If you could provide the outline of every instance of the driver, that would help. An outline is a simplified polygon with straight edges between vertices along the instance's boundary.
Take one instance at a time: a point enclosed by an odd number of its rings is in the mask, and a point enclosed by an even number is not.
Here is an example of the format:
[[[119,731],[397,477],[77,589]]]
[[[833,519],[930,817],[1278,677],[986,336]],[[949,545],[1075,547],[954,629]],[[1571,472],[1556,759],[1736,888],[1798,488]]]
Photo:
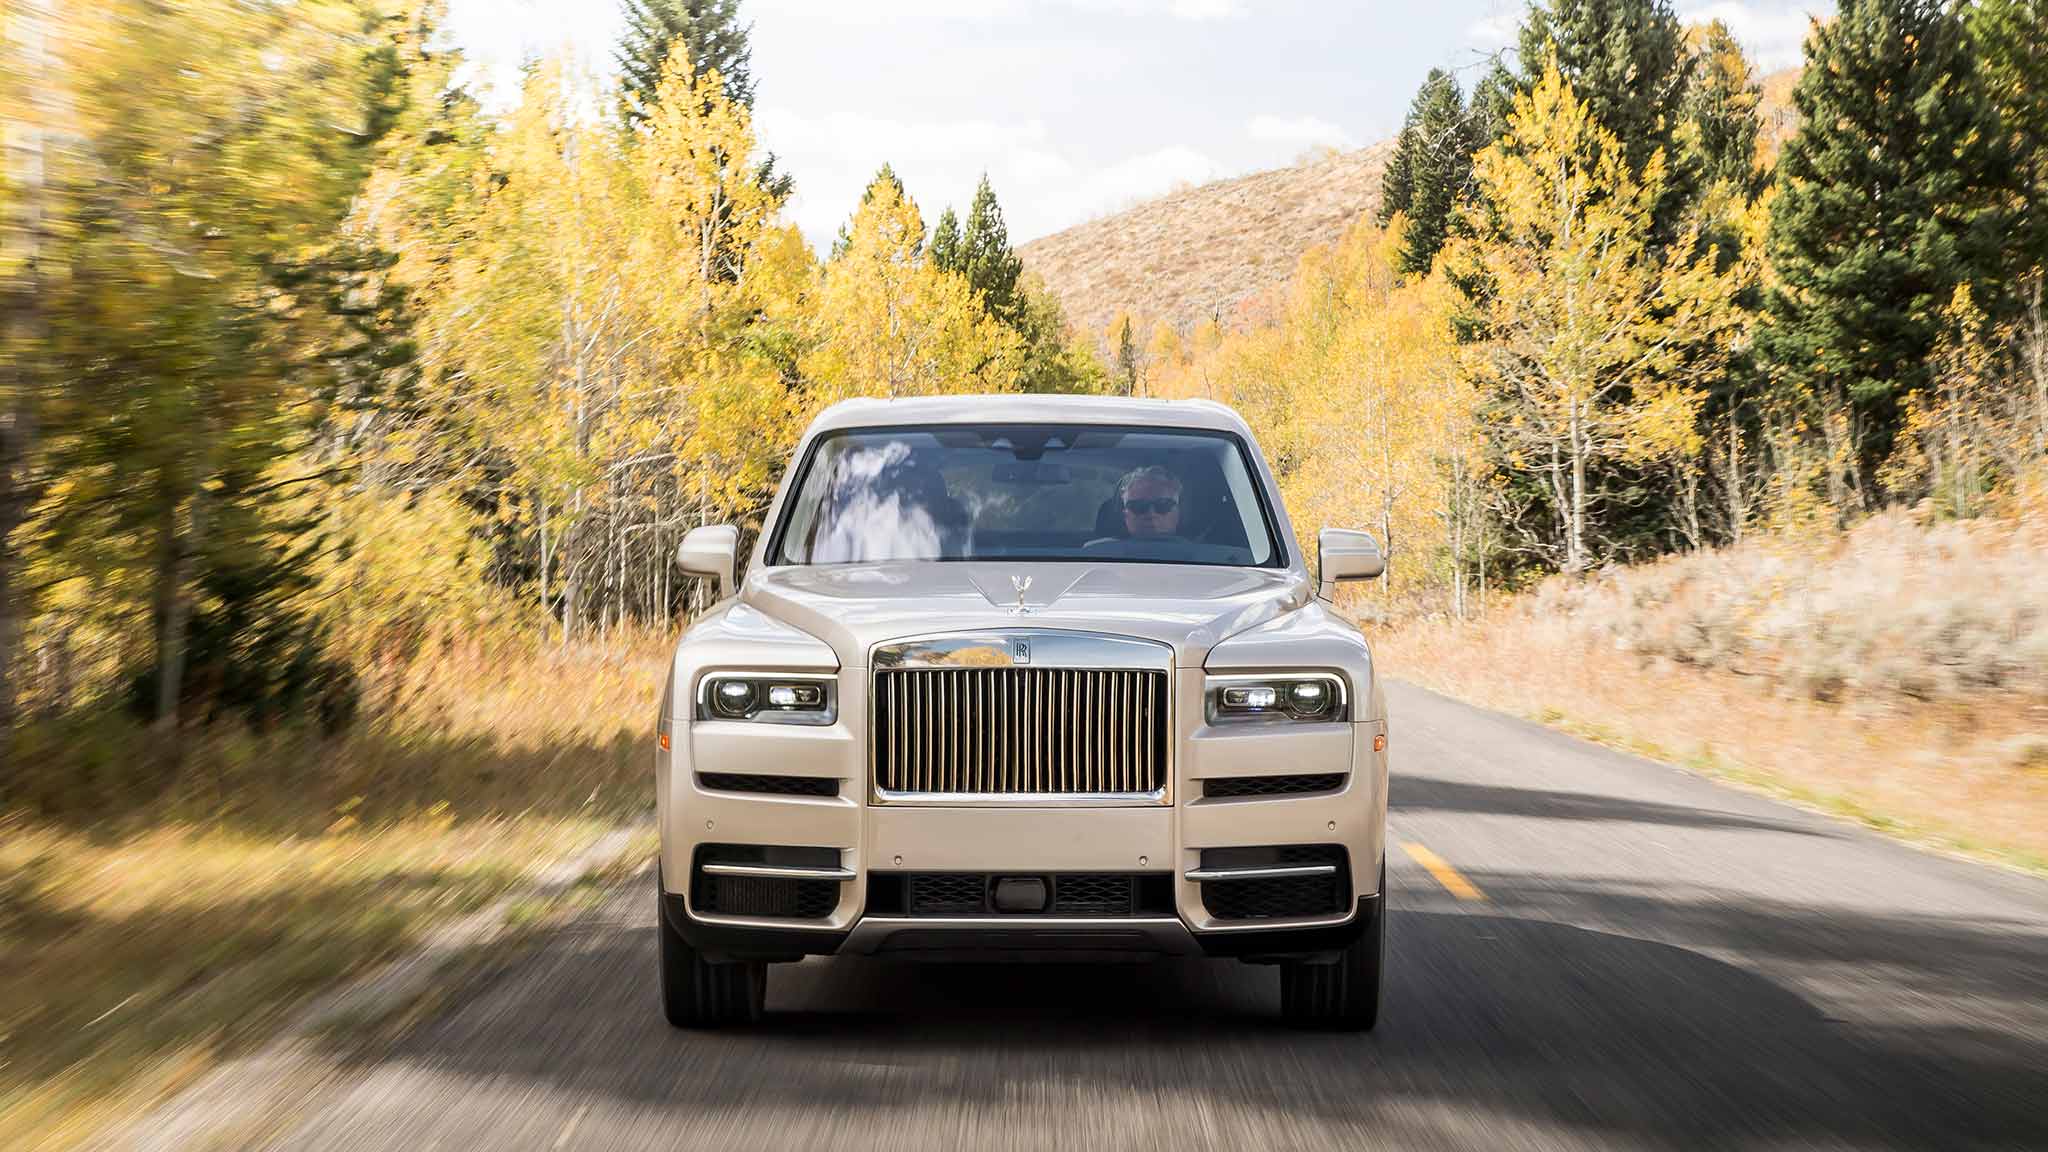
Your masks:
[[[1179,536],[1182,484],[1179,478],[1163,467],[1153,465],[1134,469],[1121,478],[1118,489],[1126,536],[1135,539],[1174,537]]]

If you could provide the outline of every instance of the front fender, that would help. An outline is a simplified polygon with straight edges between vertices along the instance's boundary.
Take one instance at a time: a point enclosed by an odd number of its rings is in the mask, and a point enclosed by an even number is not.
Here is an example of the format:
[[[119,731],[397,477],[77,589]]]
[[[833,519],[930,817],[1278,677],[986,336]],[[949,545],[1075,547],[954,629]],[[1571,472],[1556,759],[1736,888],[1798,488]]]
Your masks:
[[[1203,666],[1208,673],[1236,673],[1286,669],[1339,671],[1345,675],[1354,693],[1352,719],[1357,722],[1383,722],[1387,715],[1369,643],[1358,627],[1319,601],[1312,601],[1300,609],[1234,635],[1212,648]]]

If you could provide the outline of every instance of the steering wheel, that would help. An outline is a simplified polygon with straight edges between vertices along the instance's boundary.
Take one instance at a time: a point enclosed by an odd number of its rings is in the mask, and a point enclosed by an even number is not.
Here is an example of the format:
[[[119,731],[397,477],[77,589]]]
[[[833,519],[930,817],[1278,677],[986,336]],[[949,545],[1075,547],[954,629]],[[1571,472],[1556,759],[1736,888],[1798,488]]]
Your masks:
[[[1153,560],[1211,562],[1215,547],[1186,537],[1176,535],[1149,537],[1102,537],[1088,541],[1081,547],[1085,553],[1102,555],[1106,558],[1123,558]],[[1221,562],[1237,563],[1234,557]]]

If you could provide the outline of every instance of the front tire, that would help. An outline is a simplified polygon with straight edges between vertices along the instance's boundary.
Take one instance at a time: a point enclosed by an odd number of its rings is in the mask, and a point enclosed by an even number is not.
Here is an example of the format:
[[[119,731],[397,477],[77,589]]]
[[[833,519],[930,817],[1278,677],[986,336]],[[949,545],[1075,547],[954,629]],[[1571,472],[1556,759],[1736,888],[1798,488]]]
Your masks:
[[[1378,896],[1364,913],[1369,919],[1362,933],[1331,963],[1290,962],[1280,966],[1282,1010],[1285,1019],[1298,1026],[1343,1031],[1371,1031],[1376,1025],[1381,997],[1385,952],[1386,886],[1383,860]]]
[[[676,1028],[707,1029],[759,1022],[765,1004],[766,964],[759,962],[712,962],[686,941],[669,920],[663,884],[657,872],[658,957],[662,1005],[667,1022]]]

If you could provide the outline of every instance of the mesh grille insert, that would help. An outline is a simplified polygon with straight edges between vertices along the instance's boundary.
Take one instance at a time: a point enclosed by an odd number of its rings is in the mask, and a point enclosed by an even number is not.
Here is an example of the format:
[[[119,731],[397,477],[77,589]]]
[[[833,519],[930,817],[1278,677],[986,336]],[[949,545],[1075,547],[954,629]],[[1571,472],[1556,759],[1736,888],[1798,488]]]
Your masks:
[[[1338,791],[1344,786],[1346,775],[1341,773],[1221,778],[1204,780],[1204,796],[1208,798],[1279,796],[1298,795]]]
[[[1044,915],[1084,918],[1106,918],[1172,914],[1172,878],[1168,873],[871,873],[868,905],[870,914],[905,914],[913,916],[1027,916],[1039,913],[1003,913],[994,907],[992,896],[995,881],[1012,876],[1034,877],[1046,881],[1051,894]]]
[[[1205,881],[1201,886],[1202,899],[1211,916],[1219,920],[1260,920],[1323,917],[1343,914],[1351,897],[1347,854],[1340,845],[1295,845],[1204,850],[1201,860],[1205,868],[1239,868],[1332,863],[1338,869],[1334,875],[1320,876]]]
[[[839,902],[840,885],[837,881],[733,876],[713,876],[699,874],[695,897],[696,910],[707,914],[790,919],[821,919],[830,915]]]
[[[761,775],[730,773],[699,773],[698,779],[701,786],[709,790],[775,795],[835,797],[840,789],[838,779],[780,775]]]
[[[914,874],[909,877],[908,909],[914,915],[979,914],[987,909],[987,876],[983,874]]]
[[[1134,905],[1133,878],[1126,875],[1100,875],[1078,874],[1055,877],[1052,911],[1058,915],[1083,916],[1126,916],[1132,913]]]
[[[714,875],[702,871],[706,863],[729,863],[818,868],[839,866],[840,850],[824,847],[706,844],[697,848],[693,870],[691,899],[694,911],[702,914],[785,919],[822,919],[830,916],[839,903],[844,885],[838,880]]]

